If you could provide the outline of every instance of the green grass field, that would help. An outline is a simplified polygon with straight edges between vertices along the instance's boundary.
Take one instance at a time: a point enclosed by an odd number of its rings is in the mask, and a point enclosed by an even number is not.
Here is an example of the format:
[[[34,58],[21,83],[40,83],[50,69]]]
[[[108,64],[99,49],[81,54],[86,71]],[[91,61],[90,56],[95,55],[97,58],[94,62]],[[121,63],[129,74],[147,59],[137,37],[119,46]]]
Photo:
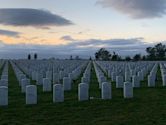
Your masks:
[[[147,79],[141,82],[141,88],[134,89],[134,99],[123,99],[123,93],[122,89],[115,89],[115,83],[113,83],[112,94],[112,100],[106,100],[108,101],[97,99],[91,100],[83,102],[78,102],[77,95],[77,87],[79,82],[80,84],[80,79],[74,81],[72,91],[65,92],[65,102],[61,103],[52,103],[52,93],[43,93],[42,88],[38,85],[38,104],[29,106],[25,105],[25,95],[21,93],[21,89],[18,85],[18,83],[11,65],[9,65],[9,103],[8,107],[0,107],[0,125],[37,125],[35,124],[43,125],[112,125],[142,125],[140,124],[147,125],[166,125],[166,87],[162,87],[162,84],[160,71],[157,72],[158,81],[156,82],[157,86],[154,88],[147,88]],[[92,68],[90,88],[90,96],[100,98],[100,91],[98,88],[98,84],[94,69]]]

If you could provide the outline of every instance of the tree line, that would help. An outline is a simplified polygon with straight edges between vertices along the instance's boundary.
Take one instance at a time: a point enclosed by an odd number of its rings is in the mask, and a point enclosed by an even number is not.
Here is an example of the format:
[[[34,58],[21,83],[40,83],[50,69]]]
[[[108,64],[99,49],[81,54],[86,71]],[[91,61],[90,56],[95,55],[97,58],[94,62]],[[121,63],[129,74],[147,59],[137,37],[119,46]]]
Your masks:
[[[112,55],[108,50],[107,50],[104,48],[99,49],[95,54],[95,56],[96,60],[111,61],[109,60],[114,61],[129,61],[134,60],[132,61],[148,60],[152,60],[150,61],[155,60],[153,61],[158,60],[166,60],[166,45],[161,44],[163,43],[159,43],[157,44],[152,47],[147,47],[146,50],[147,55],[143,55],[139,54],[140,53],[134,55],[133,57],[127,56],[124,58],[123,58],[115,52],[114,51]]]

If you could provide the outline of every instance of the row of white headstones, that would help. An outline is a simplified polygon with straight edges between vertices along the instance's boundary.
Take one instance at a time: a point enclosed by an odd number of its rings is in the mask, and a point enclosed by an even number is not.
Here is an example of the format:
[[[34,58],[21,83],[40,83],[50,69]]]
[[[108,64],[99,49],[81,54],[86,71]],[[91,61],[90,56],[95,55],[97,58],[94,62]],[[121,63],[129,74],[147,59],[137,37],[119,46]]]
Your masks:
[[[21,87],[21,92],[24,93],[25,93],[26,100],[26,104],[37,104],[37,85],[42,85],[43,87],[43,92],[49,92],[53,90],[53,102],[63,102],[64,100],[64,91],[68,91],[71,90],[72,82],[72,80],[77,79],[82,72],[85,68],[87,66],[87,67],[84,73],[82,80],[85,81],[86,79],[87,83],[90,79],[89,77],[90,73],[89,70],[87,70],[90,65],[88,63],[88,67],[87,65],[87,61],[84,61],[75,67],[75,69],[69,73],[67,77],[63,77],[63,84],[53,84],[53,89],[52,87],[52,83],[50,79],[46,77],[46,78],[41,77],[43,81],[42,84],[32,85],[30,84],[30,80],[26,74],[20,70],[20,69],[15,63],[11,61],[11,63],[17,78],[19,82],[19,86]],[[78,94],[79,95],[78,99],[81,100],[82,100],[82,93],[85,92],[81,90],[84,88],[84,85],[81,85],[80,83],[79,88],[80,88]],[[37,80],[38,78],[38,74],[36,74]],[[39,81],[35,80],[37,81],[36,83]]]
[[[9,62],[5,61],[3,62],[4,66],[1,77],[0,82],[0,106],[3,106],[8,105],[8,63]]]
[[[99,61],[101,62],[96,62],[94,63],[97,76],[99,84],[99,88],[101,88],[102,95],[102,99],[110,99],[112,98],[111,83],[107,82],[107,80],[103,72],[108,75],[111,79],[111,80],[116,82],[116,88],[123,88],[123,94],[124,98],[133,98],[133,88],[137,88],[141,86],[140,85],[141,80],[144,80],[145,76],[147,76],[148,75],[148,87],[155,87],[158,65],[160,65],[161,74],[162,78],[162,85],[165,86],[166,86],[166,70],[164,62],[144,62],[137,65],[137,63],[133,63],[133,66],[126,64],[129,66],[124,65],[120,67],[116,67],[116,66],[111,64],[109,65],[110,62],[103,62]],[[123,64],[121,63],[120,63],[118,64]],[[149,73],[149,75],[147,74]],[[141,64],[141,67],[140,65]]]
[[[53,97],[53,102],[63,102],[64,100],[64,91],[70,91],[72,88],[72,80],[73,80],[77,79],[85,67],[87,67],[86,68],[81,79],[81,83],[78,86],[78,100],[80,101],[89,100],[89,89],[91,70],[92,64],[90,61],[89,63],[85,62],[80,63],[80,65],[76,65],[76,67],[69,70],[66,70],[68,75],[63,75],[62,74],[65,74],[64,70],[60,70],[52,71],[48,68],[45,75],[38,71],[33,71],[34,66],[30,67],[33,64],[25,65],[26,60],[19,62],[11,62],[13,68],[15,72],[17,78],[19,82],[19,86],[21,87],[21,92],[26,94],[26,104],[37,104],[37,86],[35,85],[31,85],[30,82],[30,77],[35,78],[33,79],[37,81],[37,85],[42,85],[43,87],[43,91],[45,92],[49,92],[53,90]],[[112,63],[108,62],[96,61],[97,62],[93,62],[93,63],[98,81],[99,85],[99,89],[101,89],[101,99],[111,99],[112,97],[112,86],[110,81],[109,83],[105,75],[106,73],[111,79],[111,80],[116,82],[116,88],[123,88],[123,94],[124,98],[133,98],[133,88],[136,87],[140,87],[140,81],[144,79],[146,75],[150,72],[148,76],[148,86],[150,87],[154,87],[156,78],[157,70],[159,62],[154,62],[132,63]],[[160,63],[160,67],[162,75],[163,82],[163,86],[165,86],[166,85],[165,81],[166,75],[166,69],[164,64]],[[38,68],[42,69],[46,67],[48,65],[42,65],[39,61]],[[63,84],[57,84],[57,81],[59,82],[60,78],[63,80]],[[51,76],[47,74],[51,74],[50,72],[57,74],[52,76]],[[58,79],[54,78],[59,73]],[[52,80],[53,82],[53,89],[52,88]],[[8,98],[6,95],[6,100],[8,100]],[[62,65],[65,67],[65,64]],[[59,77],[61,74],[62,77]],[[55,79],[58,81],[53,80]],[[8,104],[7,102],[6,105]]]

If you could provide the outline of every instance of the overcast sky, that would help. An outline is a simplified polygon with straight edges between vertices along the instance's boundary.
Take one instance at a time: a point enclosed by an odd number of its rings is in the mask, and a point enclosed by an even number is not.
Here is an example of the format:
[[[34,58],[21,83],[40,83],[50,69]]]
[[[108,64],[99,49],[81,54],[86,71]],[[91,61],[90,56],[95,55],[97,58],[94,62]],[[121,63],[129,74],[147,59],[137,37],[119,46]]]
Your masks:
[[[166,43],[166,24],[165,26],[166,19],[166,0],[0,0],[0,58],[23,58],[29,53],[33,53],[37,52],[41,58],[51,57],[53,56],[57,57],[62,56],[66,58],[70,55],[79,55],[83,57],[88,57],[94,55],[95,51],[102,47],[104,47],[111,51],[114,51],[124,56],[139,53],[145,54],[145,48],[160,42]]]

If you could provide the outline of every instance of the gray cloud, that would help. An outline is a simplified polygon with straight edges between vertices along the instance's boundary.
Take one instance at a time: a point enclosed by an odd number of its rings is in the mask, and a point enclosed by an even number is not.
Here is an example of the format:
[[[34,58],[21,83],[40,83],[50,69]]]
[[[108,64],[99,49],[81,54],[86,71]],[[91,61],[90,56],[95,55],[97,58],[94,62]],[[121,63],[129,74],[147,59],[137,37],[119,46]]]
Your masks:
[[[136,44],[140,44],[141,42],[141,44],[145,42],[141,41],[144,39],[142,38],[133,38],[129,39],[109,39],[105,40],[97,39],[92,39],[77,43],[80,45],[90,45],[88,44],[96,45],[102,45],[102,44],[110,46],[127,46]]]
[[[108,8],[112,8],[118,11],[131,17],[136,19],[151,18],[162,17],[166,12],[166,1],[164,0],[98,0],[97,4],[98,3],[100,4],[104,7]]]
[[[6,25],[19,26],[30,26],[44,28],[48,28],[48,26],[60,26],[71,25],[72,23],[72,22],[58,15],[54,14],[49,11],[42,10],[36,9],[22,9],[24,8],[15,9],[10,8],[8,9],[0,9],[0,24]]]
[[[2,35],[12,37],[20,37],[18,36],[22,33],[19,32],[7,30],[0,29],[0,35]]]
[[[75,39],[74,39],[70,36],[68,35],[64,35],[66,36],[63,36],[59,39],[63,40],[70,41],[75,41]]]
[[[88,57],[90,56],[94,56],[94,54],[97,50],[101,48],[101,46],[107,49],[111,52],[115,51],[117,53],[123,56],[129,55],[131,56],[137,53],[145,54],[146,53],[145,51],[146,47],[151,46],[153,46],[153,44],[144,42],[143,38],[133,38],[129,39],[114,39],[104,40],[96,39],[82,40],[78,40],[70,43],[66,45],[58,45],[52,46],[54,45],[48,45],[20,44],[13,45],[9,44],[5,44],[5,43],[1,41],[0,44],[1,59],[2,57],[15,58],[22,58],[27,56],[27,53],[36,52],[43,58],[53,57],[64,58],[68,57],[71,55],[79,55],[82,57],[90,58]]]
[[[128,39],[110,39],[104,40],[98,39],[80,40],[80,41],[78,40],[67,45],[68,48],[72,48],[71,52],[74,50],[78,53],[83,53],[88,55],[91,54],[93,55],[96,51],[102,47],[103,47],[107,49],[112,52],[114,51],[123,56],[129,55],[133,55],[137,53],[140,53],[145,54],[145,49],[150,46],[152,46],[152,44],[150,43],[146,43],[143,38],[132,38]],[[73,49],[74,48],[75,48],[77,49]]]

